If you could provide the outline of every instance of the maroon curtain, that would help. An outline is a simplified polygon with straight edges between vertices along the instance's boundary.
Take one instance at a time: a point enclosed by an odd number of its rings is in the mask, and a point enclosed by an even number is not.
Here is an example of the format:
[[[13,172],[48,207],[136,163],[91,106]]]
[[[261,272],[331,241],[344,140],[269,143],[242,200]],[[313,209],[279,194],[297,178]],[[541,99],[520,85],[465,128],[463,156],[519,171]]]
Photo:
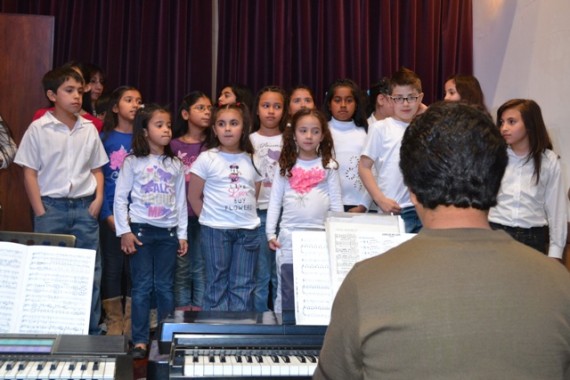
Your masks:
[[[442,98],[444,79],[455,73],[472,74],[472,0],[280,0],[219,0],[218,88],[227,83],[239,83],[247,85],[255,91],[267,84],[277,84],[287,88],[301,82],[314,88],[319,105],[329,84],[337,78],[350,77],[365,89],[383,76],[388,76],[402,65],[417,71],[422,79],[425,95],[424,100],[429,103]]]
[[[170,1],[150,0],[8,0],[0,1],[0,11],[10,13],[38,14],[55,16],[54,67],[71,60],[94,63],[102,67],[107,73],[109,90],[124,84],[132,85],[140,89],[145,102],[155,102],[171,105],[174,111],[183,97],[189,90],[200,90],[210,94],[212,85],[211,77],[212,59],[212,2],[199,0],[174,0]]]
[[[427,104],[441,98],[443,82],[447,76],[456,73],[472,74],[472,0],[174,0],[0,0],[1,12],[52,15],[56,17],[54,66],[73,60],[97,63],[107,71],[109,87],[127,84],[138,86],[146,101],[173,104],[173,110],[188,90],[201,90],[210,94],[212,85],[212,1],[217,1],[219,10],[219,35],[217,67],[217,89],[226,83],[240,83],[248,86],[255,92],[264,85],[275,84],[288,88],[301,82],[314,88],[319,105],[329,83],[340,77],[351,77],[365,89],[382,76],[388,76],[400,66],[404,65],[416,71],[422,79]]]

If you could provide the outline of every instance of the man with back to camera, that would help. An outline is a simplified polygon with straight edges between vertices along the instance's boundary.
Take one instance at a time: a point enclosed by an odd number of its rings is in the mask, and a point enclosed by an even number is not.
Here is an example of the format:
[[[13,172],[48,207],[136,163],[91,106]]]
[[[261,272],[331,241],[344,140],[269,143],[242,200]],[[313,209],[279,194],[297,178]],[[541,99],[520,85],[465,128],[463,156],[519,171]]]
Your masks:
[[[314,379],[570,379],[570,275],[564,267],[530,248],[517,242],[504,232],[491,230],[487,220],[488,209],[496,203],[496,197],[507,162],[505,142],[489,117],[467,105],[447,102],[435,104],[414,120],[405,132],[400,153],[400,167],[413,202],[424,227],[416,237],[385,253],[355,265],[343,283],[336,296],[329,325]]]

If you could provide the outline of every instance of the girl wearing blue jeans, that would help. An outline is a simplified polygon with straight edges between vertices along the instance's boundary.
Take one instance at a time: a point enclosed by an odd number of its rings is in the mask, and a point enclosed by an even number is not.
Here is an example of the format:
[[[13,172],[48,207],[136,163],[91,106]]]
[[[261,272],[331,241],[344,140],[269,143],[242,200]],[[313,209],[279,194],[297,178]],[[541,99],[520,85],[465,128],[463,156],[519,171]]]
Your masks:
[[[121,238],[121,248],[130,258],[132,289],[132,326],[133,358],[142,359],[147,355],[149,338],[149,315],[152,291],[156,294],[159,321],[174,311],[173,279],[177,255],[185,255],[187,251],[187,204],[185,196],[185,182],[181,162],[174,155],[169,145],[172,136],[170,112],[157,105],[148,105],[138,110],[134,124],[132,154],[125,158],[116,186],[114,205],[116,232]]]
[[[258,232],[260,221],[256,211],[256,201],[261,179],[252,161],[253,148],[248,136],[250,122],[248,108],[239,102],[216,109],[213,114],[213,136],[207,144],[208,150],[200,154],[192,166],[188,194],[188,199],[201,224],[201,243],[206,265],[206,286],[203,303],[203,309],[208,310],[233,311],[246,311],[253,310],[253,293],[255,286],[255,270],[259,252],[260,240]]]

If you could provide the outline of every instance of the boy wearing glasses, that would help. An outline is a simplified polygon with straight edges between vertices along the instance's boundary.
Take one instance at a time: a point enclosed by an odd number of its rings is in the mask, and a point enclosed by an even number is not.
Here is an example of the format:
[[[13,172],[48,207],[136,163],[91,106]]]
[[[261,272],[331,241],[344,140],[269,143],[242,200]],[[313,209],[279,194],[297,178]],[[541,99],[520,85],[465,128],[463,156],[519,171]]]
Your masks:
[[[358,170],[362,182],[378,207],[385,213],[399,214],[404,221],[406,233],[417,233],[422,227],[399,168],[401,142],[406,129],[419,110],[423,97],[421,81],[416,73],[403,67],[390,77],[390,94],[389,98],[393,105],[393,116],[379,121],[369,128],[369,133],[361,155]],[[376,166],[377,178],[372,171],[372,165]]]

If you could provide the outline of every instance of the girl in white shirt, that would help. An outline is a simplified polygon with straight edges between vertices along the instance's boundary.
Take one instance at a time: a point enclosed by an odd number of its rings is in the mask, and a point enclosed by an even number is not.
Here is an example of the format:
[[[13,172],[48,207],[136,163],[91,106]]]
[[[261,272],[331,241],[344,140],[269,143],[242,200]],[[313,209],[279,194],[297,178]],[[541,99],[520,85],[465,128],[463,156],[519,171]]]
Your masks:
[[[497,199],[497,205],[490,210],[489,220],[494,229],[504,229],[516,239],[556,259],[561,260],[566,242],[567,226],[566,201],[561,174],[559,157],[552,151],[552,145],[538,104],[532,100],[524,99],[512,99],[503,104],[497,111],[497,124],[508,145],[509,160]]]
[[[261,242],[265,242],[265,228],[270,192],[282,145],[282,133],[284,129],[286,116],[286,109],[285,105],[286,93],[280,86],[266,86],[259,91],[254,103],[253,122],[253,132],[249,137],[254,149],[254,162],[262,177],[262,181],[259,196],[257,200],[258,215],[261,223],[258,230]],[[270,285],[273,290],[271,304],[274,304],[277,285],[277,277],[275,269],[275,252],[269,249],[268,244],[261,244],[256,269],[256,284],[254,292],[254,307],[257,312],[263,312],[269,310],[269,295]]]
[[[237,102],[214,110],[212,117],[213,135],[206,145],[208,149],[200,154],[192,166],[188,190],[188,200],[201,225],[200,238],[206,269],[206,282],[203,306],[204,310],[235,311],[253,311],[253,293],[255,286],[255,269],[259,251],[260,240],[257,229],[261,223],[256,211],[256,201],[260,186],[261,178],[252,161],[253,148],[248,136],[250,123],[249,110],[244,104]]]
[[[366,212],[372,200],[362,183],[358,174],[358,163],[367,137],[368,125],[364,111],[364,102],[360,89],[356,83],[350,79],[339,79],[331,84],[324,102],[324,110],[334,142],[334,156],[339,166],[339,173],[344,211],[351,212]]]
[[[121,237],[121,248],[129,257],[132,286],[132,340],[134,345],[132,354],[135,359],[142,359],[147,355],[149,339],[149,316],[151,301],[151,294],[156,294],[159,321],[174,311],[173,279],[177,254],[185,255],[187,251],[187,207],[185,195],[185,180],[181,161],[174,155],[169,145],[172,136],[170,112],[161,106],[150,104],[138,110],[134,122],[132,148],[132,154],[125,158],[116,183],[114,206],[116,234]]]
[[[277,250],[276,259],[278,283],[277,297],[274,310],[281,313],[283,299],[288,304],[293,303],[293,289],[282,289],[281,265],[293,263],[292,244],[292,230],[300,228],[323,228],[328,211],[343,211],[337,164],[333,157],[333,141],[324,115],[320,111],[309,109],[301,109],[293,116],[292,127],[287,127],[283,136],[283,147],[279,161],[279,170],[276,171],[271,193],[267,215],[266,233],[270,248]],[[277,223],[282,211],[278,239],[276,233]]]

